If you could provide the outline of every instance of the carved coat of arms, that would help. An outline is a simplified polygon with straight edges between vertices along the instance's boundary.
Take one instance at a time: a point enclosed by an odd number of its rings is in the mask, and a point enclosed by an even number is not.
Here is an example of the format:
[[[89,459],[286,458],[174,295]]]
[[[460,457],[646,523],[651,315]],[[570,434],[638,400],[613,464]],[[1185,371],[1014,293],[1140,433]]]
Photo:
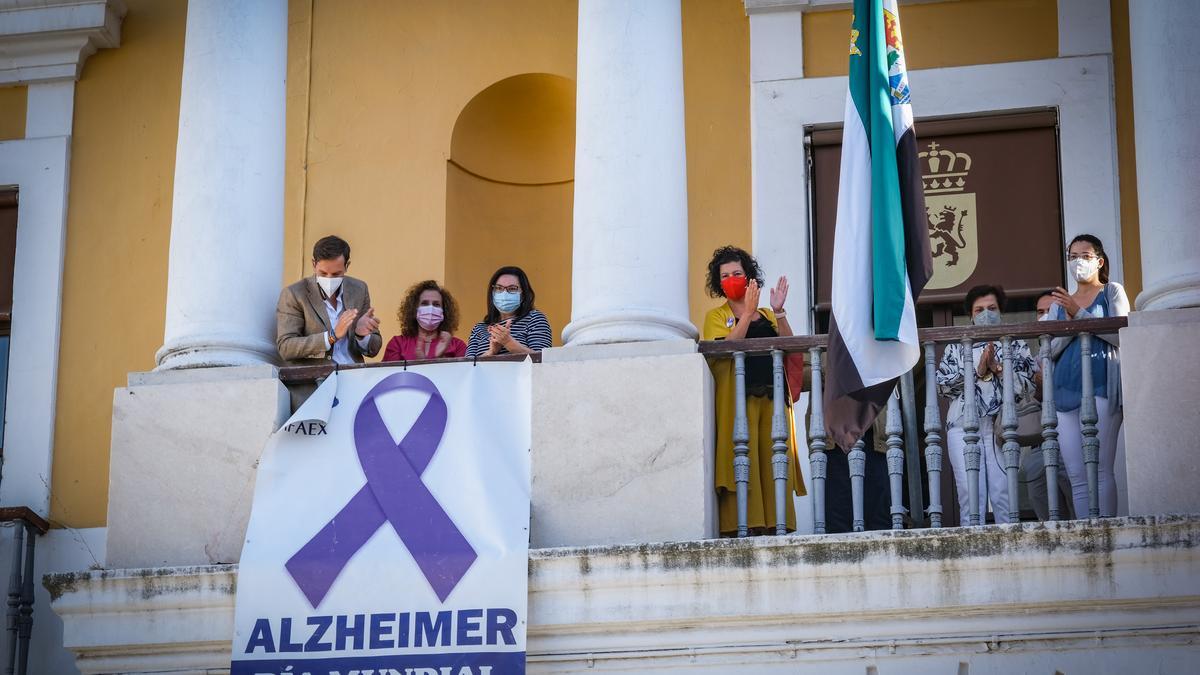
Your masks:
[[[923,169],[922,175],[934,272],[925,289],[945,289],[960,285],[971,276],[978,264],[978,234],[976,216],[976,194],[965,192],[972,160],[968,154],[945,149],[938,142],[931,142],[926,150],[917,154]]]

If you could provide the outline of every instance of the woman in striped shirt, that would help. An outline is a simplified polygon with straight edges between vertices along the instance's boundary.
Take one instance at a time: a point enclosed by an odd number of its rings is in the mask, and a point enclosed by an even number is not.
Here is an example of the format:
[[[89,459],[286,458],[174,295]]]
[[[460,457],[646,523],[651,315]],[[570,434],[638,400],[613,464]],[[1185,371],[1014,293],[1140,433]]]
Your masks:
[[[488,286],[487,305],[488,309],[483,321],[477,323],[471,331],[467,351],[467,357],[487,356],[501,354],[525,354],[542,351],[552,345],[551,328],[544,314],[534,308],[535,293],[525,272],[519,267],[507,266],[499,269],[493,274]]]

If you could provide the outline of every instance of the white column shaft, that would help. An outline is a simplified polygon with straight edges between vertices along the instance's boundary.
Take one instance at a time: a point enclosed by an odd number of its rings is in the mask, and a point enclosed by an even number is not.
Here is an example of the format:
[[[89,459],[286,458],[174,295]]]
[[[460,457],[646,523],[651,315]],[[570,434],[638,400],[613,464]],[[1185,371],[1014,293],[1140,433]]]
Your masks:
[[[1129,3],[1131,57],[1133,77],[1138,193],[1144,290],[1137,299],[1137,309],[1147,310],[1200,307],[1200,228],[1195,220],[1200,210],[1200,76],[1194,59],[1187,56],[1195,50],[1196,35],[1200,34],[1200,8],[1193,0],[1139,0]]]
[[[164,347],[157,354],[159,369],[250,364],[276,360],[274,308],[282,276],[285,109],[287,50],[287,0],[192,0],[188,6],[175,174]]]
[[[693,338],[697,333],[688,320],[688,284],[703,281],[687,279],[688,234],[681,16],[679,0],[580,0],[579,7],[577,118],[574,213],[572,322],[564,329],[564,339],[569,345]]]

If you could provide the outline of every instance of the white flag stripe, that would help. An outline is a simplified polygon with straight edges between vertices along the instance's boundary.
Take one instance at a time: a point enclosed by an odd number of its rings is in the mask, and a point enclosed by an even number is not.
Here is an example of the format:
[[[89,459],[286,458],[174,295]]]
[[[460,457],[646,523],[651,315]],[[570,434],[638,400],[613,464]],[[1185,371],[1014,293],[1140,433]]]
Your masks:
[[[896,378],[908,370],[919,358],[914,304],[909,285],[905,286],[904,312],[897,341],[879,341],[874,338],[872,272],[871,153],[865,130],[852,97],[848,93],[846,99],[838,204],[832,272],[832,309],[841,335],[865,388]]]

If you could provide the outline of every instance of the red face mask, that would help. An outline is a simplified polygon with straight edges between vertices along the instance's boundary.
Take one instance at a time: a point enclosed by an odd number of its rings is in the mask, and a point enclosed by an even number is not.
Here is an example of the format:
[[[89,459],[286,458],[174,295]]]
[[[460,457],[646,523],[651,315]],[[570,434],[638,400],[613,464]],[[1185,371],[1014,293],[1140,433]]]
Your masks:
[[[721,280],[721,286],[726,298],[733,300],[741,300],[745,295],[748,281],[746,277],[742,276],[730,276]]]

